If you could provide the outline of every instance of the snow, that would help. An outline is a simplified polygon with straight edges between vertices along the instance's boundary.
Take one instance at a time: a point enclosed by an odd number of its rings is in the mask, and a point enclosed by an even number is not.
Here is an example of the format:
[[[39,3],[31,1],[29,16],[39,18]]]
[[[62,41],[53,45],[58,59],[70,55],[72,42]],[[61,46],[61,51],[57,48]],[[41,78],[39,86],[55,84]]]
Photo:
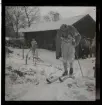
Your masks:
[[[74,68],[75,78],[74,80],[70,78],[61,83],[58,81],[55,82],[51,84],[47,84],[46,79],[48,77],[52,75],[60,76],[61,75],[63,71],[62,59],[61,57],[58,61],[56,58],[55,53],[56,52],[43,49],[37,49],[38,55],[39,58],[45,62],[40,61],[36,61],[36,65],[33,64],[32,60],[31,51],[29,54],[30,59],[28,59],[28,63],[29,64],[25,65],[25,59],[26,58],[22,59],[22,49],[17,49],[11,48],[9,49],[15,52],[8,57],[6,57],[6,67],[11,66],[12,66],[12,69],[14,69],[27,73],[24,78],[18,77],[16,81],[12,83],[9,77],[10,76],[6,76],[6,87],[5,96],[6,100],[20,100],[18,101],[27,100],[33,100],[31,101],[38,100],[52,100],[57,101],[55,100],[74,101],[82,101],[95,100],[95,82],[93,66],[94,66],[95,62],[92,63],[93,60],[95,60],[95,58],[79,59],[79,60],[84,77],[82,77],[82,76],[79,65],[77,60],[75,60],[74,64]],[[24,51],[26,56],[27,52],[28,54],[29,49],[25,49]],[[18,83],[18,81],[23,81],[20,83]],[[6,95],[9,94],[9,96]]]

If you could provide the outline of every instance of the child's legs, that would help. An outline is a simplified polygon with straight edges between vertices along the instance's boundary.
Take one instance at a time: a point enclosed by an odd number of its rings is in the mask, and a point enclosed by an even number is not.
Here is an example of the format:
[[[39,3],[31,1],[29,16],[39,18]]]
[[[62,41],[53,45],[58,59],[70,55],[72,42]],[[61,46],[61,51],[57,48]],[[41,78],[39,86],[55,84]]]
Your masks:
[[[34,63],[34,61],[35,49],[32,49],[32,53],[33,61]]]
[[[64,71],[67,72],[67,60],[63,60]]]

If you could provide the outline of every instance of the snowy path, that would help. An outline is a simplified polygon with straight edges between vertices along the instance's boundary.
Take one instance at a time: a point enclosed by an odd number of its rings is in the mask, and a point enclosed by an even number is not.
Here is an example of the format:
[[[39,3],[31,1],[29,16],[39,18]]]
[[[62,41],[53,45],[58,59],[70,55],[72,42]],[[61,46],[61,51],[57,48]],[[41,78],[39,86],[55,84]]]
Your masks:
[[[61,57],[58,61],[56,58],[55,52],[43,49],[38,49],[38,54],[39,58],[41,58],[45,63],[49,65],[50,64],[54,65],[55,66],[59,66],[57,67],[63,68],[62,62],[61,59]],[[92,63],[92,60],[94,60],[94,58],[89,58],[91,59],[80,59],[79,61],[83,72],[84,76],[93,76],[92,69],[95,63]],[[79,65],[77,60],[75,60],[74,64],[75,72],[79,71],[78,73],[79,73],[78,75],[81,75],[80,72],[80,69]],[[18,59],[18,65],[23,64],[21,63],[25,64],[25,60],[22,60],[20,56],[20,58],[16,57],[15,56],[16,60],[14,61],[13,60],[13,64],[15,62],[17,62]],[[21,57],[22,55],[22,50],[20,49],[16,49],[14,50],[15,54],[19,53]],[[28,64],[32,64],[32,60],[28,60]],[[26,53],[30,50],[25,50],[25,56],[26,54]],[[33,58],[31,56],[31,51],[29,54],[29,57]],[[11,63],[12,65],[12,62]]]
[[[90,100],[94,100],[95,98],[95,92],[89,92],[87,91],[85,86],[83,85],[84,86],[80,86],[80,88],[76,87],[76,85],[74,85],[74,80],[72,83],[72,80],[66,80],[65,82],[61,83],[57,82],[49,85],[47,84],[43,84],[36,86],[32,86],[30,87],[28,92],[27,92],[25,96],[17,100],[55,100],[53,101],[60,100],[68,101],[73,100],[80,100],[82,101],[85,100],[83,101],[87,100],[85,101]],[[73,84],[72,88],[70,88],[67,86],[69,83]]]
[[[91,80],[86,79],[88,80],[83,79],[80,70],[79,65],[77,60],[75,60],[74,67],[74,69],[76,80],[71,80],[73,79],[67,79],[65,82],[61,83],[60,84],[57,80],[55,83],[49,84],[51,85],[46,84],[46,80],[45,82],[41,77],[40,82],[40,84],[38,85],[32,85],[34,84],[29,85],[29,87],[27,93],[19,99],[19,98],[16,100],[70,100],[94,100],[95,98],[95,90],[94,92],[90,92],[85,89],[87,88],[85,84],[85,83],[90,81]],[[57,66],[63,69],[63,66],[61,60],[62,59],[58,60],[56,59],[55,52],[50,51],[42,49],[38,49],[38,54],[39,58],[40,58],[46,63],[42,63],[42,65],[41,66],[38,61],[37,63],[40,65],[37,65],[36,67],[39,71],[41,68],[46,69],[46,74],[50,74],[48,73],[54,71],[54,68],[52,67],[48,67],[43,65],[44,64],[51,64],[53,66]],[[93,72],[94,74],[92,67],[93,69],[94,63],[92,63],[92,60],[94,60],[94,58],[87,59],[83,59],[85,60],[79,59],[80,63],[84,76],[92,77],[93,79]],[[25,61],[21,59],[22,54],[22,50],[20,49],[13,49],[15,55],[9,59],[5,60],[7,61],[7,65],[9,61],[9,64],[13,66],[11,67],[15,67],[17,68],[23,64],[25,64]],[[28,66],[32,65],[32,59],[28,60]],[[71,84],[72,84],[72,88],[70,88],[66,85]],[[78,88],[75,84],[76,81],[79,85],[79,87]],[[20,55],[20,57],[16,57],[17,53],[21,54]],[[26,54],[25,52],[25,56],[28,51],[29,50],[25,50]],[[93,80],[90,82],[95,82],[95,80]],[[30,52],[29,57],[31,54]],[[84,80],[85,82],[83,82]]]

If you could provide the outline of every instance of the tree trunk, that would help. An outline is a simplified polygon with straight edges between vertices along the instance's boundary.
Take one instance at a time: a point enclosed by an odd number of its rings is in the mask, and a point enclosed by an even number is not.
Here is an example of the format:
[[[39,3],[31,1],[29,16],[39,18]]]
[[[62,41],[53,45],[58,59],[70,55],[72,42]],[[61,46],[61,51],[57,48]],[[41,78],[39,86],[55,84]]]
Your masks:
[[[18,30],[17,28],[16,38],[18,38]]]
[[[22,50],[22,57],[24,60],[24,47]]]
[[[18,38],[18,21],[17,19],[16,29],[17,27],[16,38]]]
[[[25,11],[28,21],[28,25],[30,28],[30,22],[29,17],[25,6]]]
[[[24,49],[25,43],[24,45],[25,41],[23,39],[22,48],[22,56],[24,60]]]
[[[27,66],[27,61],[28,55],[26,55],[25,65],[26,64]]]

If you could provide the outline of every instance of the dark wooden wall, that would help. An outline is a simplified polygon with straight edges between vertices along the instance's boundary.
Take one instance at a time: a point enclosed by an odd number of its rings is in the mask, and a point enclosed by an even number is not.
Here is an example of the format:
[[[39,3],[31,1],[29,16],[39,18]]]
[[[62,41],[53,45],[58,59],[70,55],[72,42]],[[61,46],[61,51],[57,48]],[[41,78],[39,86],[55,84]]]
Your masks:
[[[96,31],[96,22],[92,19],[90,15],[87,15],[80,20],[73,24],[74,27],[78,30],[82,37],[83,35],[86,36],[88,38],[89,38],[93,39]]]
[[[26,44],[27,42],[30,47],[30,45],[31,41],[34,37],[36,41],[37,41],[38,45],[39,48],[43,48],[51,50],[55,50],[55,42],[57,31],[55,30],[51,30],[47,31],[43,31],[35,32],[24,33],[25,35],[24,34],[25,38]]]

